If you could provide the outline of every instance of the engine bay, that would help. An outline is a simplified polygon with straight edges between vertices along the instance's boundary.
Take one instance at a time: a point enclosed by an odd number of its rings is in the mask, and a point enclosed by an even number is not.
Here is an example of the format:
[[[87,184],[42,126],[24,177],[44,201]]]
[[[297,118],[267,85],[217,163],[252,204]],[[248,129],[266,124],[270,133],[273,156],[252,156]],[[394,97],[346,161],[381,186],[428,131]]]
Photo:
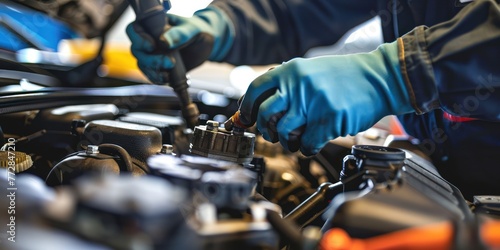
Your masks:
[[[43,62],[16,61],[17,49],[32,49],[34,42],[20,34],[11,34],[21,41],[18,48],[4,48],[0,53],[0,179],[1,186],[0,211],[0,249],[124,249],[128,250],[185,249],[424,249],[500,249],[500,196],[479,194],[467,200],[458,188],[441,176],[428,155],[421,151],[415,138],[404,134],[395,117],[387,117],[360,134],[333,139],[316,155],[309,157],[287,151],[280,144],[267,142],[255,127],[227,129],[223,123],[237,111],[239,94],[232,86],[216,85],[211,78],[200,84],[186,77],[182,95],[172,86],[147,84],[122,72],[121,76],[106,73],[104,62],[105,34],[128,6],[127,1],[116,0],[104,1],[53,0],[49,1],[21,1],[5,4],[10,12],[39,11],[52,19],[64,22],[64,29],[75,29],[84,38],[101,38],[96,54],[89,60],[75,66]]]
[[[442,179],[429,161],[411,150],[395,148],[410,142],[394,140],[388,131],[376,127],[355,137],[335,139],[316,157],[310,158],[284,151],[280,146],[264,141],[252,127],[246,131],[226,131],[219,121],[209,119],[219,110],[200,116],[199,125],[189,129],[176,108],[160,110],[143,96],[133,105],[129,102],[92,103],[6,113],[1,115],[3,167],[6,171],[2,181],[7,197],[16,195],[14,202],[8,199],[1,203],[15,213],[6,217],[9,230],[5,238],[15,240],[10,249],[163,249],[336,249],[340,237],[348,237],[350,241],[341,246],[349,248],[361,241],[368,249],[380,247],[375,239],[386,239],[399,248],[411,243],[421,247],[453,248],[457,246],[495,247],[495,237],[488,239],[482,234],[487,226],[496,229],[498,213],[496,196],[477,196],[473,203],[467,202],[456,187]],[[394,234],[428,234],[434,230],[441,236],[428,241],[415,241],[415,237],[393,240]],[[393,144],[386,148],[381,142],[393,139]],[[470,234],[477,235],[475,239],[463,237]],[[209,109],[200,104],[201,110]],[[54,243],[62,240],[65,244]]]

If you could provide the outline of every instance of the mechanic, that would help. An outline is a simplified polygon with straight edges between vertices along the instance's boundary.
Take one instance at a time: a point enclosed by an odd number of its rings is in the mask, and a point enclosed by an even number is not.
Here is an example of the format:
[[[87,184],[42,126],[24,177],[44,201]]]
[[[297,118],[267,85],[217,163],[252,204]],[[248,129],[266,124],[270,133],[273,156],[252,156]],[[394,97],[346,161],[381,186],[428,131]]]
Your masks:
[[[500,57],[500,7],[497,0],[386,0],[372,1],[332,0],[215,0],[206,8],[198,11],[190,18],[167,14],[171,27],[160,38],[172,49],[178,49],[189,71],[207,60],[249,65],[287,62],[263,74],[251,83],[241,103],[237,121],[239,125],[249,126],[255,123],[265,139],[274,142],[280,141],[286,149],[310,155],[317,153],[328,141],[339,136],[353,135],[367,129],[386,115],[398,115],[407,133],[419,139],[422,148],[431,158],[443,177],[458,187],[468,200],[474,195],[500,194],[500,69],[497,62]],[[350,29],[376,16],[380,16],[385,43],[372,52],[338,56],[325,56],[307,59],[301,58],[310,48],[333,44]],[[126,28],[132,43],[132,52],[137,57],[139,67],[153,83],[168,81],[168,71],[174,66],[171,59],[154,51],[154,40],[133,23]]]

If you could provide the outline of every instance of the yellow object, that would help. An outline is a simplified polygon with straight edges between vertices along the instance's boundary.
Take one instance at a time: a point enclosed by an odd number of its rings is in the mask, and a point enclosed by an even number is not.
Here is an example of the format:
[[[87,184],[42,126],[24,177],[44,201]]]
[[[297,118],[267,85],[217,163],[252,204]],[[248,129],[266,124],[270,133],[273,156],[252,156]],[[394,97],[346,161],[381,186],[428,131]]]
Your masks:
[[[24,171],[30,168],[33,164],[33,162],[30,156],[25,153],[17,151],[0,151],[0,168],[4,168],[6,169],[14,164],[15,168],[15,173],[23,172]]]
[[[103,53],[104,61],[100,71],[103,76],[113,77],[142,82],[148,82],[147,78],[142,73],[138,67],[136,58],[132,54],[130,50],[130,44],[125,42],[115,42],[111,41],[106,43]],[[65,40],[60,43],[59,48],[60,53],[67,54],[69,59],[72,63],[80,64],[93,58],[97,53],[100,43],[100,41],[96,39],[75,39],[71,40]]]

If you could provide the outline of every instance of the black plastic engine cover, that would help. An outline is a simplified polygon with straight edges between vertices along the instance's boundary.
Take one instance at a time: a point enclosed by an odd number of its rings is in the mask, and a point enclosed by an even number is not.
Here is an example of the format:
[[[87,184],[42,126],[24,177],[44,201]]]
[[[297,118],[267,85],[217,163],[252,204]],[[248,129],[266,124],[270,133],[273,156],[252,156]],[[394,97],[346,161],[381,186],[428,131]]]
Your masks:
[[[446,221],[456,225],[457,240],[467,229],[467,224],[472,221],[473,215],[466,201],[459,190],[454,186],[439,176],[431,164],[423,159],[406,151],[406,158],[393,180],[383,182],[375,180],[368,181],[360,191],[350,191],[335,197],[327,214],[330,220],[329,228],[340,228],[344,230],[353,238],[367,238],[381,235],[405,229],[424,226]]]
[[[109,143],[118,145],[124,148],[128,152],[130,156],[142,162],[146,162],[146,158],[161,151],[162,143],[162,136],[160,131],[154,127],[123,122],[110,120],[97,120],[88,123],[84,129],[82,139],[80,142],[80,146],[84,148],[88,145],[99,145],[105,143]]]

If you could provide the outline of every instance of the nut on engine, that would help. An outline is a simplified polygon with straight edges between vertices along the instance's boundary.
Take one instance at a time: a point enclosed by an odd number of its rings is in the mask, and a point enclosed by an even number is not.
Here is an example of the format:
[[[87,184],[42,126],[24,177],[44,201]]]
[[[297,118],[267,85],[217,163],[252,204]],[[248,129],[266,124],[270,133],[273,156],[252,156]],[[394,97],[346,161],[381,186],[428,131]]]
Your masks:
[[[253,133],[246,132],[243,130],[235,130],[229,131],[219,126],[218,122],[209,120],[205,125],[199,125],[194,128],[192,141],[190,145],[190,149],[191,153],[210,158],[224,160],[246,165],[252,161],[254,152],[255,136]]]

